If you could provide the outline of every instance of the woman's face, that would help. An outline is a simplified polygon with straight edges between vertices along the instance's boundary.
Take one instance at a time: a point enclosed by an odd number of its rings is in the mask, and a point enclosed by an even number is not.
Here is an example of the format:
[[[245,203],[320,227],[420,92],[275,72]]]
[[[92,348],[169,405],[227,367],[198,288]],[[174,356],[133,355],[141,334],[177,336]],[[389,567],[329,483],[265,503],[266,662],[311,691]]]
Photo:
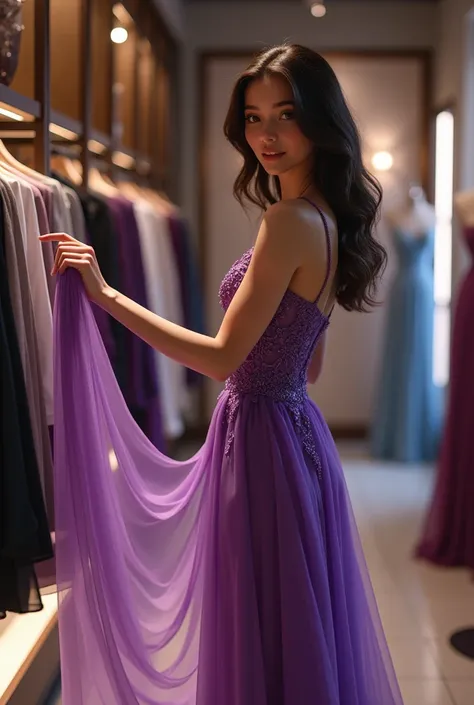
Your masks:
[[[313,144],[301,131],[296,121],[294,99],[291,87],[283,77],[271,74],[251,82],[246,89],[245,100],[245,135],[248,143],[265,170],[273,176],[278,176],[296,168],[300,168],[306,164],[310,170],[313,158]]]

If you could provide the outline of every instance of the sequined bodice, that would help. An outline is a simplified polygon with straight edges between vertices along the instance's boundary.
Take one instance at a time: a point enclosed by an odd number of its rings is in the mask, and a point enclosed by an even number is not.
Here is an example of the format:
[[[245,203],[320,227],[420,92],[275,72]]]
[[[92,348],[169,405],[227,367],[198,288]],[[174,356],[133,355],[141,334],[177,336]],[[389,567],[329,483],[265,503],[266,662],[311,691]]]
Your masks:
[[[241,393],[269,396],[276,401],[290,402],[299,401],[306,395],[307,369],[316,344],[328,324],[328,318],[323,315],[316,304],[302,298],[290,290],[287,290],[272,320],[264,333],[245,361],[229,378],[226,383],[226,388]],[[235,262],[221,283],[219,294],[221,304],[226,311],[242,281],[249,265],[253,250],[251,249]]]
[[[308,366],[317,343],[320,337],[329,324],[329,318],[320,311],[317,304],[304,299],[290,290],[287,290],[271,322],[245,361],[226,381],[225,390],[228,394],[227,409],[227,418],[230,424],[236,415],[242,395],[248,395],[255,401],[260,395],[285,404],[295,420],[297,428],[301,434],[305,448],[320,470],[320,462],[316,451],[308,417],[303,406],[308,399],[307,390],[307,374]],[[223,280],[219,292],[219,296],[222,307],[226,310],[242,281],[249,265],[253,250],[251,249],[235,262]],[[227,451],[229,453],[233,438],[232,432],[229,436]]]

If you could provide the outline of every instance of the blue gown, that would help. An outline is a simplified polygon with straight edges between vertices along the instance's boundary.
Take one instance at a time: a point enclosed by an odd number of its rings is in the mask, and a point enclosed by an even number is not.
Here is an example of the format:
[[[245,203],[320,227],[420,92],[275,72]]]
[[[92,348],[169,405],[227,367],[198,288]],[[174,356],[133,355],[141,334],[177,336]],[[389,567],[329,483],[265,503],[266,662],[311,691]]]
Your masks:
[[[441,404],[441,390],[433,383],[433,353],[434,287],[433,264],[434,232],[430,231],[422,236],[414,236],[397,229],[394,233],[394,241],[399,263],[399,268],[392,285],[389,296],[382,364],[372,429],[372,453],[377,458],[407,462],[418,462],[431,461],[436,457],[440,430]]]

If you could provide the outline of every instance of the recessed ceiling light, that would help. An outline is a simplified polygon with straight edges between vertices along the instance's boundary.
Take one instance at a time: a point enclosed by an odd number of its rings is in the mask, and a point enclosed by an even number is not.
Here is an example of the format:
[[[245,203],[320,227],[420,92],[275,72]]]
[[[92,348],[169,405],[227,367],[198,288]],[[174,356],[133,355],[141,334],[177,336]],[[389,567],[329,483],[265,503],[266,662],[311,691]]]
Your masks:
[[[372,164],[375,169],[379,171],[388,171],[392,168],[393,164],[393,158],[390,153],[385,151],[381,151],[373,155]]]
[[[316,18],[321,18],[325,16],[327,11],[327,9],[324,3],[322,2],[316,2],[311,4],[310,10],[311,14]]]

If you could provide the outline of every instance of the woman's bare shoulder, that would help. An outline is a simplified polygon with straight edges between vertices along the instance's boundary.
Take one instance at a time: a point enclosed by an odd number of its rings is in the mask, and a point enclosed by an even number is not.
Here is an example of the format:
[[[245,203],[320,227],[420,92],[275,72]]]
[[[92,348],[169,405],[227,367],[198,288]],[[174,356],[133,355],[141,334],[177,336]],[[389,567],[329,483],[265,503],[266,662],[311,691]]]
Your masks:
[[[337,240],[337,229],[332,215],[321,208],[325,220],[316,208],[303,199],[285,199],[274,204],[265,212],[264,219],[269,229],[283,239],[291,241],[292,246],[300,250],[303,257],[307,256],[309,252],[324,251],[327,246],[325,230],[325,222],[328,228],[331,241]]]

